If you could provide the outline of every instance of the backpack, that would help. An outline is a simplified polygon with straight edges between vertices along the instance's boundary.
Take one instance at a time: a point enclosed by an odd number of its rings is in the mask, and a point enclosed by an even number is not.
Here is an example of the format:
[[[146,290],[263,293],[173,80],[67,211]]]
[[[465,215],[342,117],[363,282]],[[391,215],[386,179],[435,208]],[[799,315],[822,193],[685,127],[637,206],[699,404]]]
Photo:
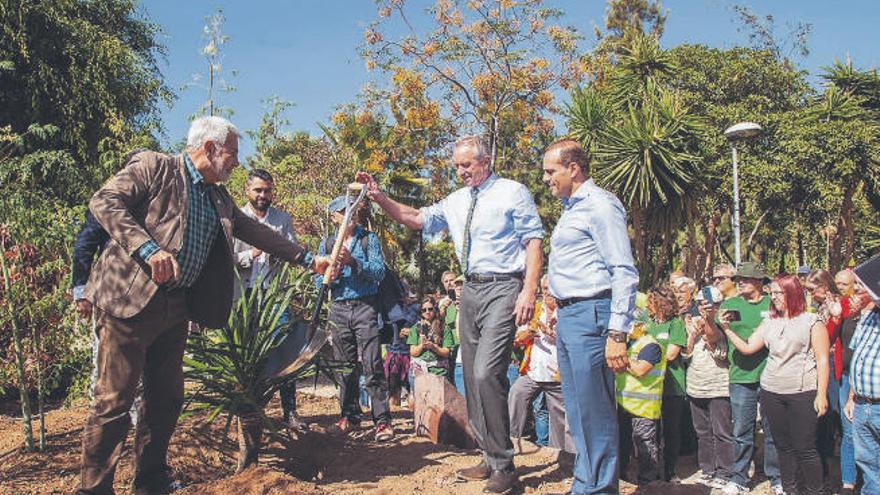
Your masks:
[[[378,308],[382,315],[383,319],[387,321],[387,316],[390,310],[395,306],[402,303],[404,298],[404,289],[397,272],[388,265],[383,259],[385,269],[383,278],[379,284],[377,296]],[[358,239],[366,256],[369,257],[369,251],[368,247],[369,239],[369,235],[364,235]],[[329,254],[332,250],[335,239],[334,237],[329,237],[324,240],[325,253]]]

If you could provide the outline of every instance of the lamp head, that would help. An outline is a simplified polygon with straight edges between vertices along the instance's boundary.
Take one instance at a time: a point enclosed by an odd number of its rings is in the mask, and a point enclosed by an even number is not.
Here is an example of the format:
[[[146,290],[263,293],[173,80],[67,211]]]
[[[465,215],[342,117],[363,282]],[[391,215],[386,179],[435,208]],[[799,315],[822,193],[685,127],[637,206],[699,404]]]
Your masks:
[[[730,127],[724,131],[724,135],[727,139],[732,141],[749,139],[757,136],[764,130],[759,124],[751,122],[741,122]]]

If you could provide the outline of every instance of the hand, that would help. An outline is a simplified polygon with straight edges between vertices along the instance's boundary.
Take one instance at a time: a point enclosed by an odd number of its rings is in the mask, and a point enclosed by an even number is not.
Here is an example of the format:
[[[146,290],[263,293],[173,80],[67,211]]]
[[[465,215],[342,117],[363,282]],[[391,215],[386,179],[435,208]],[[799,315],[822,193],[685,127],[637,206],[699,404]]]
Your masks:
[[[699,310],[700,314],[704,319],[714,321],[716,317],[718,312],[718,308],[714,304],[710,304],[704,301],[699,304]]]
[[[852,396],[850,396],[847,401],[844,407],[844,414],[847,419],[851,422],[853,421],[854,411],[854,401]]]
[[[524,287],[518,296],[513,314],[517,317],[515,323],[518,326],[523,325],[531,321],[534,313],[534,308],[536,300],[535,290]]]
[[[719,317],[720,325],[724,331],[730,330],[731,313],[727,310],[721,310],[719,313]]]
[[[814,401],[814,408],[818,416],[820,417],[827,413],[828,407],[828,402],[826,394],[817,394],[817,395]]]
[[[257,248],[251,248],[250,253],[251,251],[251,258],[254,259],[258,258],[263,252],[263,251]]]
[[[328,266],[323,275],[324,280],[323,282],[326,286],[334,282],[338,276],[341,268],[338,263],[334,263]]]
[[[80,318],[85,319],[90,319],[92,312],[92,304],[86,299],[79,299],[75,301],[75,309]]]
[[[359,171],[356,176],[356,181],[364,184],[367,188],[367,192],[366,194],[369,199],[375,202],[379,203],[386,198],[385,194],[380,189],[377,181],[370,175],[363,171]]]
[[[170,253],[163,250],[159,250],[152,255],[147,262],[150,267],[152,280],[158,284],[162,284],[178,280],[180,275],[179,266],[174,256]]]
[[[618,343],[609,337],[606,340],[605,353],[606,363],[611,370],[615,373],[619,373],[625,371],[628,367],[629,363],[626,352],[626,342],[622,342]]]
[[[354,266],[355,264],[354,258],[351,256],[351,252],[347,247],[343,245],[340,249],[337,259],[337,264],[342,265],[347,265]]]
[[[315,256],[313,259],[312,264],[309,268],[315,272],[324,275],[326,271],[330,264],[330,259],[326,256]]]
[[[404,339],[408,337],[410,333],[410,328],[408,327],[400,330],[399,334],[402,339]]]
[[[439,310],[441,314],[444,313],[447,308],[452,302],[452,301],[448,296],[444,296],[439,302]]]

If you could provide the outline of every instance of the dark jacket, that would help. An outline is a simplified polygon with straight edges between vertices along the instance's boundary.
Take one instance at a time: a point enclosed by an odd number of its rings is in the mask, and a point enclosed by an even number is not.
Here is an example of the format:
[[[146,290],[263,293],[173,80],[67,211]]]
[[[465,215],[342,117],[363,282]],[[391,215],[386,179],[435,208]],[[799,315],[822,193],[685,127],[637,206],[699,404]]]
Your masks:
[[[86,285],[91,271],[93,261],[96,254],[104,248],[105,244],[109,241],[110,237],[91,212],[87,210],[85,219],[75,240],[73,248],[72,285],[74,288]]]

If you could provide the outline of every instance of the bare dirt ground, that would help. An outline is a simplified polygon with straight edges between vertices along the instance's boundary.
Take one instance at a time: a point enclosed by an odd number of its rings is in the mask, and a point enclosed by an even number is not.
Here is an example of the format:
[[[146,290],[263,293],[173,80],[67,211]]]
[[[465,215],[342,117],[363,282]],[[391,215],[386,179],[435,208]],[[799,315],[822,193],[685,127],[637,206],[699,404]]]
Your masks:
[[[474,495],[481,493],[483,483],[454,483],[454,471],[480,460],[476,452],[433,444],[425,438],[414,436],[410,412],[402,409],[394,409],[394,424],[397,434],[393,442],[376,444],[366,421],[363,429],[346,437],[326,431],[337,419],[338,405],[329,392],[302,388],[298,396],[300,415],[311,423],[311,431],[292,442],[273,441],[264,447],[259,466],[234,476],[236,445],[232,430],[224,436],[225,421],[219,420],[212,425],[201,424],[199,416],[181,420],[172,442],[168,458],[177,479],[185,484],[180,495],[235,494],[303,494],[307,495],[348,494],[387,495],[396,494],[447,495],[451,494]],[[0,415],[0,494],[72,493],[78,483],[80,431],[87,412],[85,404],[70,408],[53,410],[47,416],[48,449],[42,453],[23,453],[15,447],[21,444],[21,425],[13,417]],[[563,494],[570,488],[570,467],[559,466],[556,450],[537,447],[525,440],[515,462],[521,483],[516,493]],[[621,494],[708,494],[708,489],[690,485],[653,484],[639,487],[622,482]],[[116,477],[117,493],[127,493],[132,474],[130,451],[125,450]],[[683,477],[693,474],[693,456],[681,460],[680,473]],[[271,414],[281,417],[278,401],[271,403]],[[765,481],[753,493],[768,494]]]

